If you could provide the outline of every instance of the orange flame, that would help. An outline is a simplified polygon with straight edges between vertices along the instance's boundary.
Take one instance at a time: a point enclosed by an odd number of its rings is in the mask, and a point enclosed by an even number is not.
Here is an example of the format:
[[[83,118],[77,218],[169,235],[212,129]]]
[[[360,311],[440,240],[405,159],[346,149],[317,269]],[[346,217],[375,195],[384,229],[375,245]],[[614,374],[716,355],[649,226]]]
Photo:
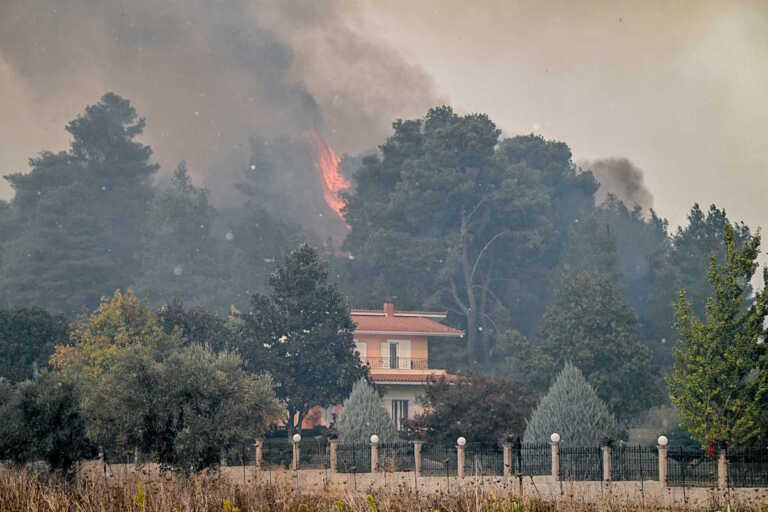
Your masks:
[[[338,167],[340,159],[331,146],[313,129],[310,134],[311,141],[315,154],[315,165],[317,169],[321,174],[323,179],[323,186],[324,198],[329,207],[333,210],[340,219],[344,221],[342,210],[344,203],[339,194],[343,191],[349,189],[351,185],[349,181],[339,172]]]

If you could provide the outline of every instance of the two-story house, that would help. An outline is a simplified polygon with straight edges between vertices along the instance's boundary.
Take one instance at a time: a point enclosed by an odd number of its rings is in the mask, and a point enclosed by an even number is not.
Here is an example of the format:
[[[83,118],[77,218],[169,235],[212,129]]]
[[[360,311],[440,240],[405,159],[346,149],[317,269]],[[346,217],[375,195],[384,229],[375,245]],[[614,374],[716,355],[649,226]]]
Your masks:
[[[439,322],[446,317],[445,313],[413,311],[397,311],[392,302],[386,302],[382,310],[372,310],[352,309],[351,318],[357,325],[354,335],[357,351],[364,362],[369,366],[371,379],[381,394],[397,428],[401,427],[403,418],[412,418],[421,411],[418,399],[423,393],[429,376],[439,377],[447,374],[444,369],[429,368],[429,342],[438,343],[440,338],[459,338],[463,336],[463,331],[445,325]]]

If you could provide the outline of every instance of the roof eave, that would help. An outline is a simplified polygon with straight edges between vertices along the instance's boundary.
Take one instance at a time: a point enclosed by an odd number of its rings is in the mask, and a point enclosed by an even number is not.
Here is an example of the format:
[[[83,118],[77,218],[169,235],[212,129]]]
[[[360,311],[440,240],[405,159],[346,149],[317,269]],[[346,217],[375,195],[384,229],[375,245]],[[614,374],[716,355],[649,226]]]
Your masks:
[[[429,332],[407,331],[364,330],[355,330],[354,334],[386,335],[400,335],[415,336],[438,337],[450,337],[461,338],[465,335],[463,331],[451,332]]]

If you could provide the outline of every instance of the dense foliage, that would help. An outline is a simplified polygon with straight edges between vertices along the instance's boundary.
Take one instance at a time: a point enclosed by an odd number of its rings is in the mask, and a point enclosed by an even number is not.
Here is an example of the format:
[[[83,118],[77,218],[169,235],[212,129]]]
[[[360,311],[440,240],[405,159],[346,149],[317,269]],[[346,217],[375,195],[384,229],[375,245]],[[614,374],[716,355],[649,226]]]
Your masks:
[[[53,315],[39,308],[15,308],[8,310],[0,310],[0,377],[14,382],[33,378],[38,369],[45,369],[56,344],[65,342],[68,337],[68,324],[65,318],[59,315]]]
[[[521,436],[525,427],[525,422],[535,403],[534,395],[518,383],[503,379],[487,377],[479,374],[459,375],[454,379],[441,378],[435,379],[428,384],[425,391],[423,401],[424,412],[408,423],[409,430],[414,434],[427,440],[427,442],[449,446],[454,444],[459,436],[463,436],[470,442],[495,446],[509,436]]]
[[[47,462],[52,469],[67,471],[83,456],[87,455],[90,445],[87,440],[85,423],[80,413],[78,397],[75,387],[70,383],[63,381],[55,374],[44,371],[34,380],[23,381],[13,386],[0,378],[0,460],[7,460],[19,464],[41,460]]]
[[[80,406],[89,439],[101,445],[129,450],[135,447],[155,455],[160,462],[173,465],[185,471],[202,469],[218,463],[220,451],[251,441],[280,416],[281,408],[274,395],[271,377],[246,374],[239,356],[225,352],[214,354],[209,348],[196,344],[183,346],[178,329],[167,335],[152,311],[133,294],[116,292],[110,300],[104,300],[98,310],[73,333],[71,345],[58,346],[52,359],[63,380],[75,386],[79,394]]]
[[[289,415],[289,428],[299,425],[313,406],[326,407],[340,403],[348,396],[354,383],[366,375],[367,369],[356,354],[352,335],[354,328],[346,300],[336,286],[328,278],[328,265],[321,260],[316,250],[308,245],[303,245],[287,256],[270,277],[269,282],[272,291],[270,295],[255,294],[252,298],[252,310],[242,317],[240,350],[245,359],[246,367],[251,370],[266,366],[275,378],[277,395],[285,401]]]

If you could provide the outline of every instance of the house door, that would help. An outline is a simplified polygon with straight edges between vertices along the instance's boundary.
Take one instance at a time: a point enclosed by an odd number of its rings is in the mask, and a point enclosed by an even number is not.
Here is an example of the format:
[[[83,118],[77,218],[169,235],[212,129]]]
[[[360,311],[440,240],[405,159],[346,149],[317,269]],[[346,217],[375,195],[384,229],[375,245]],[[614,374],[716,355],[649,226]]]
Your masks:
[[[389,368],[399,368],[398,359],[398,344],[394,343],[389,343]]]
[[[380,350],[380,358],[381,368],[398,369],[410,369],[410,364],[411,344],[410,340],[389,340],[381,343]]]

